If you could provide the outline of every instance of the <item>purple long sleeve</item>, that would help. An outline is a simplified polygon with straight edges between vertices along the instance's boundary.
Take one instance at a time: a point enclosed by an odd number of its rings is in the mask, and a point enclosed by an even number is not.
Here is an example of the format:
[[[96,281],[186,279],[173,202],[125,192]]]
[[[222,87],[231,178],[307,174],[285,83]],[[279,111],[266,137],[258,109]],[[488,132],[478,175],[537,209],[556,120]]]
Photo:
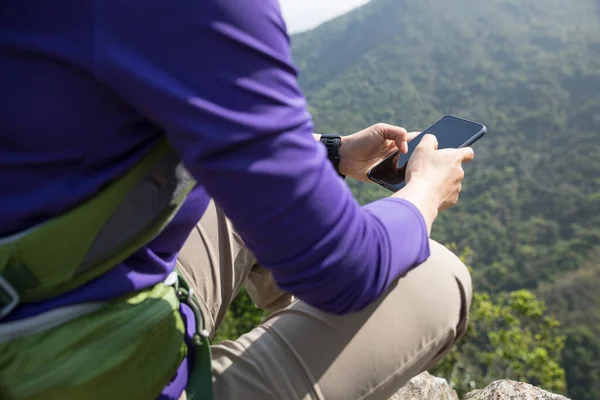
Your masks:
[[[75,207],[133,166],[165,130],[199,183],[168,227],[157,238],[112,270],[72,291],[44,301],[19,305],[3,322],[27,318],[61,306],[92,301],[105,301],[161,283],[173,270],[178,252],[213,197],[225,210],[262,264],[271,269],[279,285],[315,306],[338,314],[360,309],[381,294],[394,279],[425,260],[429,254],[427,232],[420,212],[406,200],[384,199],[360,208],[326,159],[324,148],[311,137],[312,125],[290,55],[289,42],[276,0],[91,1],[60,0],[31,3],[18,0],[3,0],[0,17],[0,93],[0,127],[0,237],[22,231]],[[186,358],[159,398],[177,400],[186,385],[190,357]],[[182,305],[189,340],[196,329],[191,311]]]
[[[398,200],[383,200],[361,209],[346,186],[336,175],[321,146],[312,137],[312,124],[304,98],[298,86],[285,27],[276,0],[239,0],[166,2],[153,0],[144,3],[143,18],[136,2],[104,2],[97,19],[95,58],[95,73],[123,99],[168,132],[168,136],[197,180],[224,209],[260,262],[272,271],[279,285],[310,304],[333,313],[346,313],[360,309],[380,295],[394,279],[428,257],[428,239],[422,216],[410,203]]]

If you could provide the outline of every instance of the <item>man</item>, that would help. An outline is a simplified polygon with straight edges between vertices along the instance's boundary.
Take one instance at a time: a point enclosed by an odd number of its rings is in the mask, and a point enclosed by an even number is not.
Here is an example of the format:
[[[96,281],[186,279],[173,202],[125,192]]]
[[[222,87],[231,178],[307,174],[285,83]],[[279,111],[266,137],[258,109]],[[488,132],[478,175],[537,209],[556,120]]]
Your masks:
[[[0,7],[0,71],[3,99],[0,115],[0,236],[0,288],[7,299],[0,310],[0,398],[179,398],[186,387],[188,397],[201,398],[209,393],[195,376],[211,371],[214,398],[383,399],[417,373],[435,364],[459,337],[466,323],[471,291],[469,273],[455,256],[428,238],[436,214],[457,202],[463,176],[461,163],[474,157],[471,149],[437,151],[435,137],[426,136],[408,163],[406,188],[390,197],[360,208],[337,172],[365,180],[364,170],[397,146],[405,152],[408,135],[404,129],[379,125],[342,142],[339,172],[327,158],[325,148],[312,136],[312,123],[296,79],[285,28],[276,0],[164,1],[130,2],[61,0],[52,2],[6,0]],[[199,366],[204,354],[198,323],[211,332],[244,278],[259,264],[268,274],[280,290],[300,300],[273,314],[269,321],[238,340],[212,347],[213,359]],[[173,154],[182,160],[195,182],[177,168],[167,168]],[[254,299],[268,307],[272,300],[257,288]],[[199,306],[190,305],[185,286],[194,290]],[[183,281],[172,280],[177,257]],[[363,153],[363,142],[375,146]],[[166,199],[165,208],[153,207]]]

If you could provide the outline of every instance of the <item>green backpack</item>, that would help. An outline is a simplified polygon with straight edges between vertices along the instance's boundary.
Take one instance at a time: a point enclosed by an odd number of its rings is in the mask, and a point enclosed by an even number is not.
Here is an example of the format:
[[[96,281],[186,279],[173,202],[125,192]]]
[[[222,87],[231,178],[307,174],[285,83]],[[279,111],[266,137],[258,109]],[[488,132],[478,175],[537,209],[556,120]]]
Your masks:
[[[38,226],[0,240],[0,399],[105,399],[110,398],[155,399],[174,375],[187,353],[188,347],[184,341],[185,327],[179,311],[180,302],[186,302],[194,311],[198,328],[194,340],[195,354],[194,371],[188,383],[187,397],[212,399],[212,383],[210,363],[210,341],[202,327],[203,321],[197,302],[181,277],[107,302],[78,304],[49,311],[23,321],[1,322],[19,303],[38,302],[64,293],[80,286],[110,270],[157,236],[171,220],[195,184],[166,140],[162,139],[145,157],[122,177],[107,186],[96,195],[74,209]]]

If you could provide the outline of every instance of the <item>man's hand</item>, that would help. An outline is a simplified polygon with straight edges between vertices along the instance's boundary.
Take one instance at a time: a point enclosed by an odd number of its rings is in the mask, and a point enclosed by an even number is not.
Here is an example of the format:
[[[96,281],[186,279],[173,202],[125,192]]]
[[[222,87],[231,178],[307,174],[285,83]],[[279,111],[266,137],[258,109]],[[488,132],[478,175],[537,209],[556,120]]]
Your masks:
[[[379,123],[349,136],[343,136],[340,149],[340,173],[360,181],[369,182],[367,175],[369,169],[389,155],[399,149],[403,154],[408,151],[408,142],[417,136],[420,132],[407,132],[405,128]]]
[[[391,197],[403,198],[413,203],[421,212],[430,234],[432,225],[439,212],[451,207],[457,203],[462,186],[462,181],[464,177],[463,163],[470,162],[474,157],[474,152],[470,147],[455,149],[444,149],[438,150],[438,141],[434,135],[426,134],[423,138],[409,159],[406,170],[406,186]]]

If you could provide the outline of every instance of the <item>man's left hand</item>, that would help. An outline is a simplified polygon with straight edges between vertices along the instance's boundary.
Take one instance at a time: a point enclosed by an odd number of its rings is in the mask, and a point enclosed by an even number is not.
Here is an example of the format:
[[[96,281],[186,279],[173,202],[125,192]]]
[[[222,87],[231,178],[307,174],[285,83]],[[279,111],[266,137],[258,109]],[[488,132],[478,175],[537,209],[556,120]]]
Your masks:
[[[367,175],[368,170],[394,152],[399,149],[403,153],[407,153],[408,149],[408,143],[421,132],[407,132],[404,128],[382,123],[378,123],[370,127],[358,132],[347,136],[343,136],[340,149],[340,173],[360,181],[369,182]]]

